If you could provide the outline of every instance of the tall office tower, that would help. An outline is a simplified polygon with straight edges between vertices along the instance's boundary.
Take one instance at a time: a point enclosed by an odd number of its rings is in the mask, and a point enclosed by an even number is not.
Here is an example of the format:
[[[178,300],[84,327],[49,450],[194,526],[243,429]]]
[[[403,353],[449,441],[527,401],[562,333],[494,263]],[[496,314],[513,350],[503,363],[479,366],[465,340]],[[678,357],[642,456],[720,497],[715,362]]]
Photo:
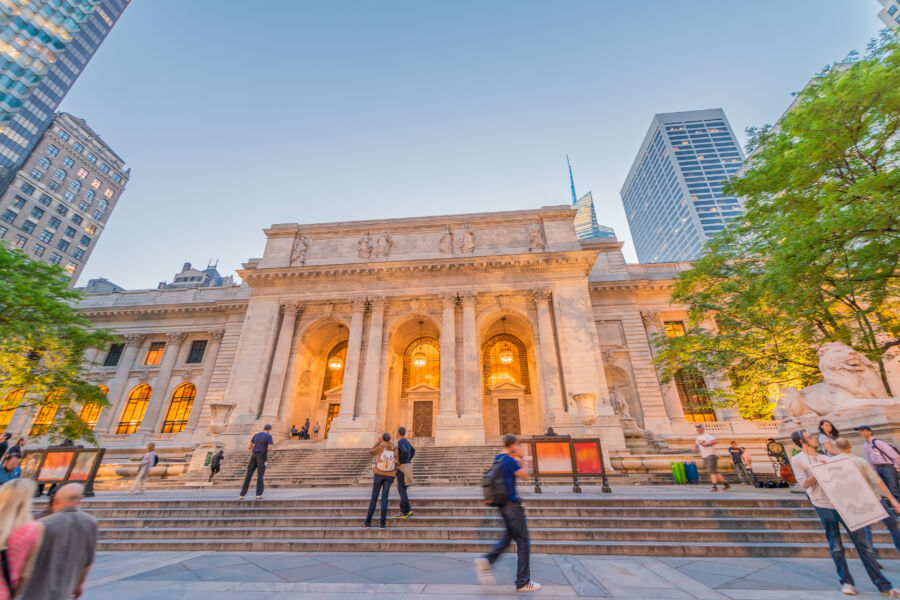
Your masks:
[[[621,191],[622,198],[639,261],[645,263],[695,260],[707,239],[725,228],[728,222],[742,214],[743,207],[738,198],[722,194],[722,183],[741,167],[743,155],[722,109],[708,109],[655,115]]]
[[[572,202],[573,208],[577,209],[574,221],[575,230],[577,239],[615,239],[615,234],[612,228],[599,225],[596,214],[593,202],[592,193],[589,191],[580,198],[577,198],[571,165],[567,156],[567,163],[569,172]]]
[[[128,0],[0,0],[0,193],[9,185],[15,171],[30,152],[50,123],[61,101],[128,5]]]
[[[900,0],[878,0],[882,6],[881,11],[877,14],[886,27],[894,29],[900,28]]]
[[[66,113],[58,113],[13,178],[11,183],[0,197],[0,239],[8,246],[22,249],[34,258],[53,264],[61,264],[70,275],[73,284],[78,278],[130,176],[124,162],[84,121]]]

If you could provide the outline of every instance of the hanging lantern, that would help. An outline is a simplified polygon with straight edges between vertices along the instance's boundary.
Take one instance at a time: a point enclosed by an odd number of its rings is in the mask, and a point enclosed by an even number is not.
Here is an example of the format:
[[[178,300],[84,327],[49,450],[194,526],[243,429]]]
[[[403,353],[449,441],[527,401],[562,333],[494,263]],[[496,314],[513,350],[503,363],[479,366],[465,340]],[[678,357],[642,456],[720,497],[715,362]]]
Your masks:
[[[422,368],[426,366],[427,362],[427,358],[426,354],[422,351],[420,347],[413,355],[412,360],[412,364],[417,368]]]
[[[506,365],[511,365],[514,361],[514,354],[508,341],[504,341],[501,349],[498,355],[501,364]],[[505,337],[505,325],[506,317],[502,317],[503,331]]]
[[[341,356],[337,355],[333,355],[335,356],[330,357],[328,361],[328,366],[330,370],[336,371],[340,370],[344,367],[344,362]]]

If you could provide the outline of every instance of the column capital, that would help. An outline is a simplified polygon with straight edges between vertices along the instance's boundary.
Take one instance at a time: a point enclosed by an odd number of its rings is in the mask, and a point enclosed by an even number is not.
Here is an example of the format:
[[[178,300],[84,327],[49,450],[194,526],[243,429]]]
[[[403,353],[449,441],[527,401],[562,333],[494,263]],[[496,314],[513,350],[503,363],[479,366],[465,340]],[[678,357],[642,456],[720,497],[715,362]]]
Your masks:
[[[212,341],[221,341],[223,338],[225,333],[225,329],[215,329],[217,330],[212,330],[208,332],[209,336]]]
[[[166,335],[167,342],[172,343],[181,343],[185,339],[187,334],[184,332],[171,332]]]
[[[477,298],[478,294],[474,291],[465,291],[461,293],[460,292],[459,296],[463,304],[469,304],[473,305],[477,302]]]
[[[354,297],[349,299],[349,303],[351,307],[351,312],[355,313],[364,311],[366,306],[366,297]]]
[[[374,311],[382,311],[388,307],[390,300],[387,296],[377,296],[369,297],[370,308]]]
[[[539,288],[532,290],[531,294],[534,302],[538,304],[551,301],[552,295],[552,289],[548,287],[544,288]]]
[[[659,328],[660,325],[659,312],[655,311],[641,311],[641,317],[646,327],[654,327]]]
[[[135,344],[140,345],[144,340],[147,336],[147,334],[141,333],[131,333],[131,334],[122,335],[121,339],[127,344]]]
[[[304,306],[301,302],[297,301],[290,301],[292,302],[287,302],[280,305],[280,310],[283,315],[291,314],[295,316],[299,316],[302,312],[304,308]]]
[[[439,294],[440,301],[443,308],[455,308],[459,300],[458,294],[454,292],[450,293],[443,293]]]

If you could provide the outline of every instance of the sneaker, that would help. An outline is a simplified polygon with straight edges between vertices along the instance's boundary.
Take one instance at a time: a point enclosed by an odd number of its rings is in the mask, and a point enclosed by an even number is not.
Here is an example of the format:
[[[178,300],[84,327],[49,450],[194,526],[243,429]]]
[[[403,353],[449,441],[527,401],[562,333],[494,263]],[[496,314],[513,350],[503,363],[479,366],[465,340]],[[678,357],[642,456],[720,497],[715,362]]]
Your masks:
[[[490,563],[485,557],[479,557],[474,560],[474,565],[477,579],[480,585],[494,585],[495,581]]]
[[[238,500],[242,500],[240,501],[244,500],[244,496],[240,496],[239,495]]]
[[[262,495],[258,495],[254,498],[257,500],[261,500],[264,499],[264,496]]]
[[[407,519],[413,516],[414,512],[411,510],[410,511],[398,517],[399,518]]]
[[[361,528],[371,528],[371,524],[367,523],[365,523],[361,525]]]
[[[538,582],[530,581],[522,587],[517,587],[517,592],[533,592],[541,590],[541,586]]]
[[[882,596],[885,596],[891,598],[900,598],[900,592],[896,589],[892,588],[892,589],[880,592]]]
[[[730,485],[726,483],[723,487],[723,491],[728,491],[731,487]]]
[[[853,585],[848,583],[842,585],[841,590],[842,593],[848,595],[856,595],[857,593]]]
[[[717,486],[713,485],[710,491],[712,492],[716,492],[719,491]]]

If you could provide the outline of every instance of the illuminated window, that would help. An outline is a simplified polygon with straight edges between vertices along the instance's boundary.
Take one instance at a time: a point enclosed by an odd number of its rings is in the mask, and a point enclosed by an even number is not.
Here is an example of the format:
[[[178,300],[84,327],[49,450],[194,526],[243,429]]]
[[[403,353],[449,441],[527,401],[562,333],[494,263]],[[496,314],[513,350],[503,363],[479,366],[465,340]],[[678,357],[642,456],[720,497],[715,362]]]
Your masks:
[[[84,405],[80,414],[80,418],[92,431],[95,427],[102,409],[101,405],[90,403]],[[108,394],[108,387],[104,385],[100,385],[99,388],[104,394]]]
[[[698,371],[691,367],[684,367],[675,374],[675,383],[682,405],[686,421],[693,422],[705,422],[716,421],[715,415],[704,379]]]
[[[105,198],[110,199],[112,198],[113,194],[113,190],[106,188],[104,192],[104,194]]]
[[[524,385],[526,394],[531,394],[527,365],[525,346],[517,337],[504,333],[492,337],[482,345],[482,361],[484,377],[484,389],[487,394],[490,388],[504,382],[511,382]],[[512,356],[512,360],[507,359],[510,352]]]
[[[161,433],[177,433],[183,431],[188,421],[196,394],[196,390],[195,386],[189,383],[185,383],[178,386],[173,393],[170,405],[163,424]]]
[[[684,325],[682,321],[666,321],[664,325],[666,337],[681,337],[685,335],[685,330]]]
[[[79,168],[78,173],[78,177],[82,179],[86,178],[88,174],[87,170],[83,168]]]
[[[95,225],[91,224],[87,224],[84,229],[87,233],[93,235],[96,233],[97,229]]]
[[[150,386],[145,384],[141,384],[136,387],[129,393],[128,400],[121,419],[116,431],[117,434],[131,434],[135,432],[139,429],[144,417],[152,390]]]
[[[25,390],[20,388],[8,391],[1,402],[0,400],[0,429],[5,429],[9,424],[15,411],[25,394]]]
[[[53,421],[58,409],[58,404],[52,403],[46,403],[41,406],[33,422],[29,432],[29,436],[34,437],[44,435],[48,430]],[[52,393],[47,398],[48,402],[57,395]]]
[[[431,337],[420,337],[409,344],[404,353],[403,360],[402,393],[405,394],[408,389],[422,383],[436,387],[440,387],[440,360],[439,349],[440,343],[438,339]],[[424,364],[418,367],[415,362],[416,358],[420,359],[424,358]]]
[[[91,187],[98,190],[101,184],[100,180],[95,178],[96,179],[93,179],[91,183]]]
[[[165,348],[165,342],[152,342],[145,358],[144,365],[153,366],[159,365]]]
[[[346,366],[347,344],[346,340],[335,345],[327,356],[323,387],[323,397],[325,392],[342,384]],[[334,370],[330,365],[340,363],[340,368]]]

